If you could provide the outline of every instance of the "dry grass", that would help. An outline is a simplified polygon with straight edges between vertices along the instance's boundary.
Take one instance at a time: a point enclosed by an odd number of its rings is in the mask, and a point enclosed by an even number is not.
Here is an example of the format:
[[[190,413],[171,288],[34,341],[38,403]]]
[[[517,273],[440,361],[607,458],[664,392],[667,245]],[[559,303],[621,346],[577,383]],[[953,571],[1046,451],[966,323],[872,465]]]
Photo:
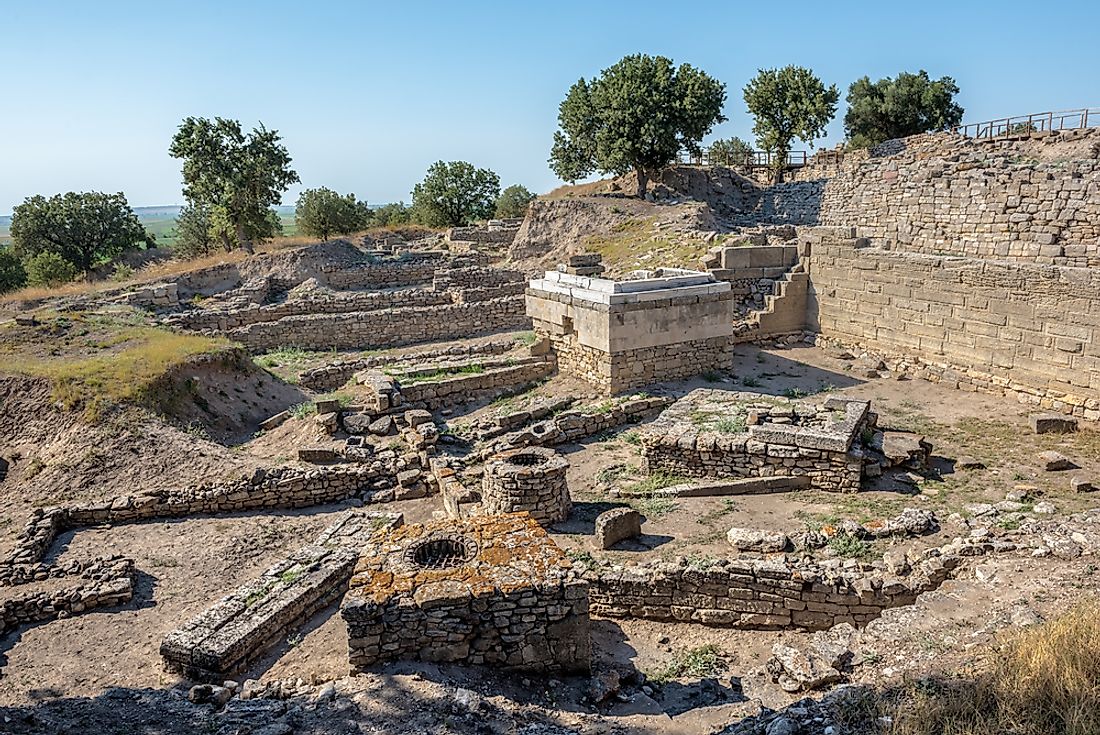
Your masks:
[[[42,342],[53,341],[47,333],[39,333],[33,341],[6,344],[3,358],[3,372],[47,379],[52,385],[52,399],[68,410],[83,408],[88,418],[94,419],[108,407],[122,403],[146,403],[156,399],[158,381],[176,367],[198,356],[212,354],[231,348],[226,339],[176,333],[161,328],[124,322],[111,322],[100,319],[90,322],[79,315],[71,315],[65,318],[67,331],[78,331],[81,336],[80,348],[37,350]]]
[[[1090,735],[1100,734],[1100,603],[1091,600],[1076,607],[1057,620],[1012,634],[990,653],[975,676],[964,679],[933,678],[921,680],[886,694],[863,714],[889,718],[885,731],[894,735]]]

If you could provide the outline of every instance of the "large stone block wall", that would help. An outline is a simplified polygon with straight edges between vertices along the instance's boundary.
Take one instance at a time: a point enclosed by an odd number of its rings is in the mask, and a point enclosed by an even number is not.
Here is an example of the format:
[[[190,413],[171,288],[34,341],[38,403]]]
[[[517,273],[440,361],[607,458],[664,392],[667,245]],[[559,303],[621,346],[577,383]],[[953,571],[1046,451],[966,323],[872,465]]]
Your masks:
[[[499,298],[469,303],[336,314],[318,314],[290,316],[271,322],[256,323],[229,330],[226,335],[255,352],[284,346],[294,346],[306,349],[360,349],[396,346],[430,341],[456,339],[508,329],[523,329],[531,324],[525,312],[523,297],[507,296]]]
[[[907,366],[920,377],[946,382],[964,389],[1008,395],[1021,401],[1100,420],[1100,270],[897,252],[861,246],[862,242],[815,230],[810,270],[809,323],[826,338],[869,349]]]
[[[856,226],[858,236],[870,238],[875,245],[910,252],[952,254],[1070,266],[1100,266],[1100,160],[1095,157],[1043,161],[1018,142],[977,141],[950,134],[929,134],[891,142],[877,151],[851,157],[840,174],[829,178],[820,198],[820,225]],[[1074,137],[1069,134],[1030,141],[1033,147]],[[1072,131],[1082,137],[1100,139],[1100,135],[1091,131]],[[788,185],[792,188],[817,185],[805,182]]]
[[[688,378],[709,370],[722,370],[730,367],[733,347],[729,337],[725,336],[686,341],[676,344],[630,349],[611,354],[582,344],[575,334],[550,334],[549,338],[557,358],[560,371],[581,377],[607,394],[620,393],[662,381]]]

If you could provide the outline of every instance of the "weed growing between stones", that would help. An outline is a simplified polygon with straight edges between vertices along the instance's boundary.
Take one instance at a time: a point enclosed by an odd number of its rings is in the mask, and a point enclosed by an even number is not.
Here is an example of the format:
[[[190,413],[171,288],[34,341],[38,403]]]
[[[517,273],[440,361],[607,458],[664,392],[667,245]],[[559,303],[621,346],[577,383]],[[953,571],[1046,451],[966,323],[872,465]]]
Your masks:
[[[658,684],[662,684],[681,677],[708,678],[714,677],[726,670],[727,665],[718,647],[714,644],[707,644],[678,652],[667,665],[649,674],[647,678]]]

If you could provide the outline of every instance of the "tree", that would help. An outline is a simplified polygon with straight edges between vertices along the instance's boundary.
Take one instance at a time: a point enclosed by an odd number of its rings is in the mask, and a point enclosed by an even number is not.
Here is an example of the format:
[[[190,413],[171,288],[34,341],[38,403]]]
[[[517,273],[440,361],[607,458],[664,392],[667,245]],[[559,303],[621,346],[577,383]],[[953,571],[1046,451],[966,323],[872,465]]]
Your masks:
[[[184,195],[191,205],[209,207],[212,230],[228,251],[234,242],[249,253],[253,252],[253,242],[267,239],[274,235],[270,217],[271,208],[281,202],[281,196],[290,185],[300,180],[296,172],[290,168],[291,159],[277,132],[267,130],[262,124],[246,135],[238,121],[187,117],[181,124],[171,143],[170,156],[183,160]]]
[[[888,77],[872,82],[866,75],[851,84],[847,96],[848,108],[844,120],[845,130],[850,144],[855,147],[867,147],[892,139],[959,126],[964,110],[953,100],[959,90],[954,80],[946,76],[933,81],[925,70],[916,73],[900,72],[895,80]]]
[[[639,54],[625,57],[590,81],[581,79],[571,87],[559,108],[559,130],[555,132],[549,163],[555,174],[566,181],[575,181],[597,171],[606,174],[622,175],[632,171],[637,175],[637,196],[644,197],[648,179],[675,160],[682,149],[696,156],[701,152],[699,144],[715,124],[726,121],[721,111],[726,98],[725,85],[686,63],[674,68],[671,59]]]
[[[369,224],[374,227],[393,227],[408,224],[411,219],[411,215],[410,208],[405,205],[403,201],[396,203],[390,203],[377,208],[371,212],[371,216]]]
[[[371,214],[366,202],[358,202],[354,194],[342,196],[330,189],[322,187],[303,191],[299,196],[296,207],[295,218],[299,232],[326,240],[333,234],[348,234],[366,228],[371,218]]]
[[[710,164],[715,165],[721,164],[732,167],[741,167],[749,163],[754,151],[749,143],[737,137],[715,140],[707,149],[707,157]]]
[[[27,273],[19,257],[8,248],[2,248],[0,252],[0,294],[20,288],[27,283]]]
[[[215,237],[213,233],[209,206],[204,205],[186,205],[181,210],[176,220],[175,231],[175,240],[172,247],[177,256],[186,259],[191,259],[210,254],[216,247]]]
[[[500,192],[499,176],[487,169],[476,169],[469,163],[462,161],[445,162],[438,161],[429,167],[424,180],[415,186],[412,193],[413,208],[418,222],[433,227],[460,226],[479,219],[487,219],[493,216],[496,199]]]
[[[754,131],[759,146],[775,156],[775,175],[778,180],[785,165],[794,139],[799,139],[812,146],[813,140],[824,135],[825,129],[835,114],[839,93],[835,85],[825,86],[808,68],[789,66],[780,69],[762,69],[744,88],[744,99],[750,112],[755,118]]]
[[[75,265],[55,252],[51,251],[42,251],[24,261],[28,285],[51,288],[73,281],[79,276],[80,272]]]
[[[531,201],[537,196],[520,184],[514,184],[503,190],[496,200],[495,209],[495,215],[499,218],[512,218],[524,216]]]
[[[78,193],[70,192],[48,198],[39,195],[28,198],[14,208],[10,231],[16,254],[25,260],[45,252],[53,253],[72,264],[80,271],[89,271],[97,262],[115,258],[126,249],[154,242],[128,204],[123,193],[109,194],[94,192]]]

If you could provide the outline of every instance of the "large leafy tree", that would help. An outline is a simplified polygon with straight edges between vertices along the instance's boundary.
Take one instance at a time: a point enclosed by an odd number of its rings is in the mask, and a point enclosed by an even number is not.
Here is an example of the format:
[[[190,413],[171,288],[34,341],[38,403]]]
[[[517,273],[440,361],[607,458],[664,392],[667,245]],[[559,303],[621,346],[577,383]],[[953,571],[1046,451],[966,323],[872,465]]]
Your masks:
[[[749,143],[737,137],[733,137],[726,139],[717,139],[709,145],[706,152],[708,160],[711,165],[719,164],[732,167],[742,167],[749,163],[754,151]]]
[[[330,189],[323,187],[303,191],[297,201],[295,216],[297,227],[299,232],[326,240],[333,234],[348,234],[368,227],[371,219],[371,213],[366,202],[357,201],[354,194],[341,195]]]
[[[213,120],[189,117],[184,120],[174,137],[169,150],[172,156],[183,160],[184,195],[192,205],[209,207],[212,229],[228,250],[234,242],[248,252],[253,252],[253,242],[270,238],[276,231],[272,226],[271,208],[279,203],[282,195],[290,185],[301,180],[290,166],[291,159],[277,132],[260,126],[246,135],[238,121],[219,118]]]
[[[520,184],[514,184],[504,189],[496,200],[495,211],[496,216],[502,218],[512,218],[524,216],[530,202],[534,200],[536,195]]]
[[[780,69],[761,69],[742,91],[750,113],[755,117],[754,131],[759,147],[774,154],[775,173],[778,178],[784,168],[794,138],[811,145],[814,139],[823,136],[827,125],[835,115],[839,94],[835,85],[826,86],[810,69],[791,65]]]
[[[581,79],[571,87],[559,108],[559,130],[555,132],[549,166],[563,180],[574,181],[595,172],[622,175],[632,171],[637,175],[638,195],[644,196],[648,179],[675,160],[682,149],[697,156],[701,151],[699,144],[715,124],[723,122],[722,108],[726,98],[725,85],[686,63],[676,68],[670,59],[639,54],[626,57],[590,81]]]
[[[128,248],[144,245],[152,245],[154,241],[139,221],[122,193],[108,194],[97,192],[71,192],[46,198],[40,195],[28,198],[14,208],[10,230],[15,253],[25,260],[46,252],[52,253],[71,264],[79,271],[88,271],[98,262],[116,257]]]
[[[500,191],[499,176],[490,170],[477,168],[465,161],[442,162],[438,161],[430,166],[423,181],[415,186],[412,193],[412,205],[416,218],[423,224],[434,227],[461,226],[475,220],[492,218],[495,210],[495,203]]]
[[[933,81],[925,70],[916,73],[900,72],[895,80],[888,77],[872,82],[866,75],[852,83],[847,94],[848,109],[844,119],[845,130],[850,144],[856,147],[867,147],[888,140],[930,131],[941,130],[961,124],[964,109],[953,100],[959,89],[953,78],[946,76]]]

